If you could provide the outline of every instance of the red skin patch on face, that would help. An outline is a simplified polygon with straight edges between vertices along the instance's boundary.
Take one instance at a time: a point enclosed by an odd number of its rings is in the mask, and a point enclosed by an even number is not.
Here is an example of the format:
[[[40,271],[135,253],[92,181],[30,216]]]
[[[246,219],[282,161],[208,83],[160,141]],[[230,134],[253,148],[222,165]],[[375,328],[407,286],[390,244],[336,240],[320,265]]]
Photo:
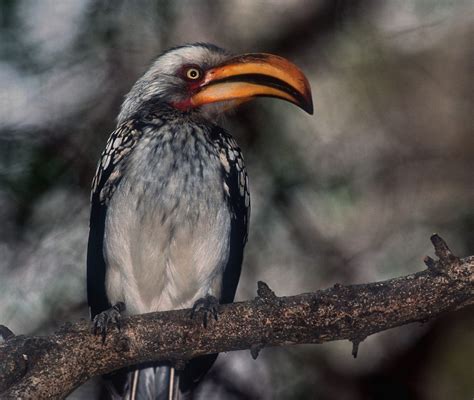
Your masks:
[[[171,105],[175,108],[182,111],[190,110],[193,106],[191,103],[191,102],[190,98],[188,98],[184,100],[179,102],[172,102]]]

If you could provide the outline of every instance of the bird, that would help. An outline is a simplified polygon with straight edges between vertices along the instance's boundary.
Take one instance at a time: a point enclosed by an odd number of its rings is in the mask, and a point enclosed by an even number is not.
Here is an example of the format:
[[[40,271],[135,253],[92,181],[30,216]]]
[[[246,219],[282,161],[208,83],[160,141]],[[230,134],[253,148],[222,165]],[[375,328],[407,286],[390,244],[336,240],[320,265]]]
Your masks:
[[[256,97],[271,97],[287,100],[312,115],[313,108],[310,84],[302,71],[285,58],[265,53],[233,54],[209,43],[194,43],[171,48],[160,55],[125,97],[118,116],[116,129],[112,132],[101,155],[92,184],[87,264],[87,296],[94,332],[105,340],[108,324],[120,324],[121,316],[176,309],[192,308],[197,313],[203,311],[205,321],[209,313],[215,316],[218,305],[233,302],[240,275],[249,226],[250,202],[248,178],[241,151],[232,135],[219,126],[222,116],[235,107]],[[105,376],[109,398],[144,399],[190,399],[198,382],[215,361],[217,354],[192,359],[182,368],[163,362],[119,371]]]

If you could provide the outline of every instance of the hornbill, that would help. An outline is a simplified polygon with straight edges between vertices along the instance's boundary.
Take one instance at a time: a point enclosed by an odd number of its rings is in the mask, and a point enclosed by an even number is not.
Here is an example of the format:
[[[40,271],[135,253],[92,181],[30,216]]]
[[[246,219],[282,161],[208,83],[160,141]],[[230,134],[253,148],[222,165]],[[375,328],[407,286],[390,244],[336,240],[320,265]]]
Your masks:
[[[124,100],[118,119],[117,128],[112,133],[101,156],[92,186],[90,226],[87,261],[87,291],[94,332],[105,338],[108,322],[119,323],[120,313],[135,314],[191,307],[206,319],[210,311],[216,315],[216,305],[233,301],[240,274],[244,248],[247,239],[250,205],[247,175],[240,149],[231,135],[216,124],[217,118],[228,109],[257,96],[268,96],[287,100],[311,114],[313,109],[309,83],[301,71],[286,59],[274,55],[259,53],[234,56],[213,45],[198,43],[174,48],[160,55],[149,69],[135,84]],[[126,398],[178,398],[191,392],[202,375],[210,368],[217,355],[209,355],[192,360],[179,370],[170,364],[162,363],[137,367],[108,375],[106,380],[111,395]]]

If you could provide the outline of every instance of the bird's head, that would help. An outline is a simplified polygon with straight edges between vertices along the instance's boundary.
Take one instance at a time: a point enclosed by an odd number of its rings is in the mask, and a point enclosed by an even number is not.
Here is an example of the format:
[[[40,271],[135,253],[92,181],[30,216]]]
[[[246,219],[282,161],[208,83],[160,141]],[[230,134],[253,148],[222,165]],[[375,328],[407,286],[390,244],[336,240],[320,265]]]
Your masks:
[[[119,123],[131,117],[144,107],[148,109],[163,104],[185,112],[195,111],[209,117],[221,113],[255,97],[265,96],[278,98],[291,102],[312,115],[313,108],[310,85],[300,69],[284,58],[269,54],[257,53],[234,56],[213,45],[199,43],[172,49],[159,56],[150,68],[136,83],[125,99],[118,119]]]

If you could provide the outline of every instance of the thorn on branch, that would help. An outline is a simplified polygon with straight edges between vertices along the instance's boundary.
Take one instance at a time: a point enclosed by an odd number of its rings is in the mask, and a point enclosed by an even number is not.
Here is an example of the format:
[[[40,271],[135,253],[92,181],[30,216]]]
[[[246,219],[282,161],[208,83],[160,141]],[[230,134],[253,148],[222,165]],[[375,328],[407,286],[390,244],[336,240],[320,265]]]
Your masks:
[[[275,294],[269,287],[266,283],[262,281],[258,281],[257,284],[258,288],[257,289],[257,298],[261,300],[266,303],[274,303],[276,302],[278,298]]]
[[[264,344],[260,343],[258,344],[253,344],[250,348],[250,352],[253,359],[254,360],[256,360],[260,352],[264,347]]]
[[[14,333],[7,327],[3,325],[0,325],[0,339],[2,339],[2,341],[6,341],[14,337],[15,337]]]
[[[459,265],[460,259],[452,253],[444,240],[437,234],[433,234],[430,239],[433,244],[435,251],[435,253],[439,260],[437,261],[428,256],[424,257],[424,262],[427,266],[429,270],[434,273],[439,275],[443,275],[449,277],[448,271],[450,267],[455,265]]]
[[[459,258],[453,254],[449,248],[444,240],[437,234],[433,234],[430,239],[433,244],[435,251],[436,256],[438,257],[443,267],[446,267],[451,264],[459,262]]]
[[[357,358],[359,347],[360,343],[365,340],[366,337],[362,337],[364,338],[355,338],[351,340],[353,346],[352,347],[352,356],[355,358]]]
[[[425,264],[428,268],[428,269],[432,270],[436,269],[436,261],[432,258],[429,256],[425,256],[423,260]]]

